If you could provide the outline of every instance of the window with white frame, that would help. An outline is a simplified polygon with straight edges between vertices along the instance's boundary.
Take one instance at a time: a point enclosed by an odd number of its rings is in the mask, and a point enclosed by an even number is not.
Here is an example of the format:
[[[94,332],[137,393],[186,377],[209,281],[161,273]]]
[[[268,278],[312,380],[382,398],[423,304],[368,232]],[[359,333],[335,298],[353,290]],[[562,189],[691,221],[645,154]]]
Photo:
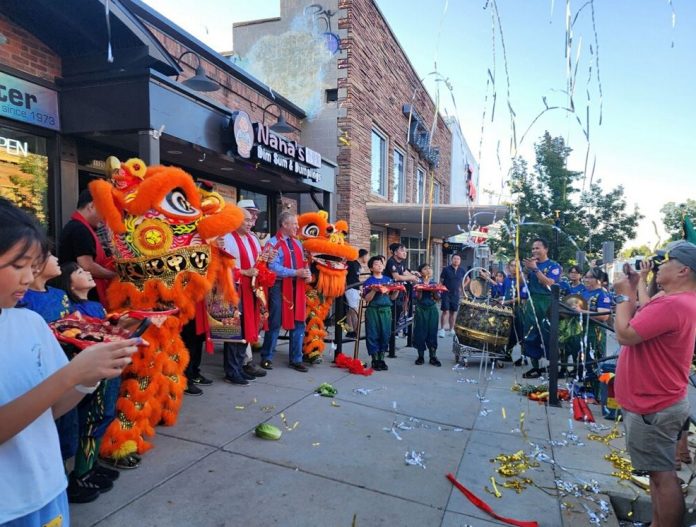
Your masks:
[[[371,189],[373,193],[383,196],[387,195],[386,188],[386,139],[373,129],[372,133],[371,150]]]
[[[425,171],[420,168],[417,169],[416,184],[416,203],[423,203],[425,198]]]
[[[404,203],[404,158],[405,160],[404,154],[397,150],[394,150],[393,157],[393,187],[392,202],[397,203]]]

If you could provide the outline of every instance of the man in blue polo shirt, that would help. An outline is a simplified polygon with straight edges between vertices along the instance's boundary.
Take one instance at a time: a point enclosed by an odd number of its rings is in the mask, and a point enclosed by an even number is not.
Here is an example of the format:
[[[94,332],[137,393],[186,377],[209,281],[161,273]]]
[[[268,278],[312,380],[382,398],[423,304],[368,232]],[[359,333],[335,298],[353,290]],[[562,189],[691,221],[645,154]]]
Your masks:
[[[539,366],[539,360],[548,353],[549,341],[549,325],[546,317],[551,301],[551,286],[559,282],[561,275],[561,268],[558,263],[548,258],[548,242],[541,238],[535,238],[532,245],[532,257],[522,260],[527,274],[526,278],[528,289],[529,299],[525,304],[523,311],[523,324],[524,338],[523,353],[531,359],[532,369],[523,374],[523,378],[538,378],[543,373]]]
[[[463,292],[463,281],[466,271],[460,266],[461,262],[461,258],[459,254],[454,254],[451,259],[451,263],[442,270],[440,277],[440,281],[449,290],[441,296],[441,317],[440,324],[441,328],[438,333],[438,337],[445,337],[448,333],[453,335],[454,331],[455,318],[459,307],[460,297]]]

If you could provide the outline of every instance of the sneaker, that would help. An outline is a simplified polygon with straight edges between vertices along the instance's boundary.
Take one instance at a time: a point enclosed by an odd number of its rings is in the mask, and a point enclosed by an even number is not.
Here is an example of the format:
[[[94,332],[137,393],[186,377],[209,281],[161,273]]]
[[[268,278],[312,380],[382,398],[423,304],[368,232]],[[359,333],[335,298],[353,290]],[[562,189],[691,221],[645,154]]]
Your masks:
[[[121,458],[116,458],[100,457],[100,461],[113,467],[119,469],[129,470],[138,468],[140,465],[141,459],[139,455],[133,453]]]
[[[203,391],[199,388],[193,383],[191,382],[190,381],[187,385],[186,389],[184,391],[185,394],[191,396],[199,396],[203,394]]]
[[[308,372],[308,369],[304,364],[300,362],[295,362],[297,363],[290,363],[289,367],[297,371],[302,372]]]
[[[260,364],[261,368],[265,369],[266,370],[272,370],[273,368],[272,361],[267,359],[263,360],[262,360]]]
[[[429,360],[429,364],[430,364],[437,367],[441,367],[441,363],[437,358],[436,356],[432,356]]]
[[[424,358],[421,356],[419,356],[415,361],[415,365],[423,365],[424,363]]]
[[[438,337],[441,338],[445,338],[446,334],[446,333],[445,329],[440,329],[438,332]]]
[[[381,365],[381,361],[377,360],[378,359],[373,359],[371,362],[371,366],[373,370],[377,371],[381,371],[382,369]]]
[[[94,464],[93,470],[96,474],[114,481],[118,479],[120,475],[119,471],[111,469],[99,464]]]
[[[263,377],[267,375],[266,371],[258,367],[252,362],[242,367],[242,370],[249,375],[252,375],[256,377]]]
[[[88,503],[97,499],[100,494],[99,487],[95,484],[85,480],[84,478],[78,478],[71,474],[68,479],[67,496],[69,503]]]
[[[194,376],[190,381],[195,384],[200,385],[209,385],[214,384],[212,380],[207,378],[200,374]]]
[[[240,376],[230,376],[226,375],[223,380],[228,383],[232,384],[241,385],[249,385],[249,381],[244,378]]]
[[[248,381],[254,381],[256,380],[256,376],[248,374],[242,368],[242,370],[240,373],[240,374],[242,378],[247,380]]]
[[[93,469],[86,474],[80,479],[82,479],[94,484],[97,485],[99,492],[103,493],[107,492],[113,488],[113,481],[107,477],[99,474]]]

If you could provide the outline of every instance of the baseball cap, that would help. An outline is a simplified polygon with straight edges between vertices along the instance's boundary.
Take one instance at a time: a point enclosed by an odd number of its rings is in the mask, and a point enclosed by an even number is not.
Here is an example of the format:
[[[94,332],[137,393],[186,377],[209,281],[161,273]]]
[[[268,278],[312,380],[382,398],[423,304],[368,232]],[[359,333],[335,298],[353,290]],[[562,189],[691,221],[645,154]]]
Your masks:
[[[250,199],[244,199],[239,201],[238,200],[237,206],[241,208],[258,211],[259,209],[256,205],[254,201]]]
[[[691,268],[696,273],[696,245],[686,241],[679,241],[670,246],[667,252],[669,259],[674,259]]]

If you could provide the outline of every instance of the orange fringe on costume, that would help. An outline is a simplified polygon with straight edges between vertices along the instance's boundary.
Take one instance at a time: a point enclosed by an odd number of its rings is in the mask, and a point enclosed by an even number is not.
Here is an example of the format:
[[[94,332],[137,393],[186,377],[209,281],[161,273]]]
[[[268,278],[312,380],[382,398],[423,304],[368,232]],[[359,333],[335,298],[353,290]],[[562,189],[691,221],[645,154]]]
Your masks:
[[[169,316],[160,324],[154,323],[142,337],[149,343],[146,348],[139,348],[130,365],[124,370],[119,399],[116,404],[116,418],[107,429],[100,450],[102,456],[119,459],[136,452],[143,453],[153,447],[145,438],[153,436],[157,425],[175,425],[187,380],[183,374],[189,361],[189,355],[180,335],[182,325],[194,318],[196,303],[204,298],[216,282],[230,302],[239,302],[231,277],[232,260],[224,256],[215,245],[210,245],[211,255],[205,276],[191,271],[180,272],[174,279],[171,287],[161,280],[152,279],[140,284],[141,289],[133,283],[114,280],[107,289],[108,305],[109,310],[131,310],[156,311],[162,305],[178,307],[179,311],[176,316]],[[90,186],[95,205],[112,231],[122,236],[126,231],[123,214],[142,215],[154,209],[176,220],[176,215],[160,209],[159,205],[168,193],[175,188],[182,188],[191,206],[201,209],[201,201],[196,187],[191,177],[182,170],[174,167],[149,167],[144,179],[128,197],[105,181],[93,181]],[[243,220],[243,212],[236,207],[228,205],[209,215],[205,215],[197,222],[197,230],[202,239],[208,241],[237,229]]]
[[[327,211],[321,211],[302,214],[297,218],[300,229],[303,249],[316,257],[316,279],[306,285],[307,307],[306,329],[303,344],[303,353],[309,361],[313,361],[321,356],[325,347],[324,340],[327,333],[325,327],[324,322],[336,297],[341,296],[344,292],[347,269],[334,269],[321,263],[323,255],[338,257],[348,261],[357,259],[358,249],[345,243],[345,237],[348,232],[348,224],[343,220],[339,220],[333,225],[329,223]]]

